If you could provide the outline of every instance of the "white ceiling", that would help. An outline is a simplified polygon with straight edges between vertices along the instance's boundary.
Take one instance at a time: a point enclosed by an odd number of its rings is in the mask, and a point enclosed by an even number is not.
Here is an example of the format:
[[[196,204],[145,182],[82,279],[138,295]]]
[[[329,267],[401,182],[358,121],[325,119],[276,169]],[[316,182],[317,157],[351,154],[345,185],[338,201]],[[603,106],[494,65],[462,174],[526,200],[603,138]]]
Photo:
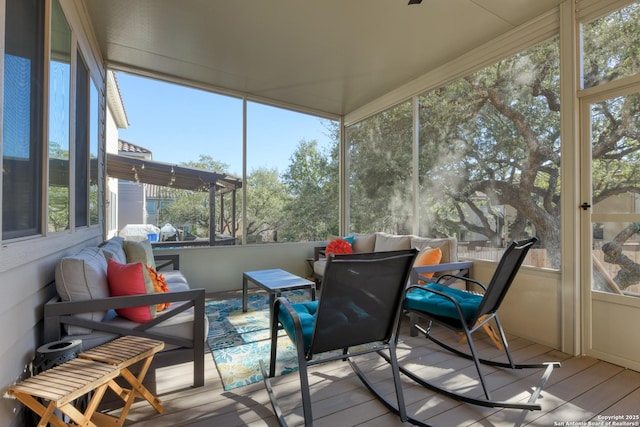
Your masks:
[[[464,53],[557,6],[564,0],[425,0],[419,5],[408,5],[406,0],[84,0],[105,59],[111,66],[143,70],[253,97],[262,98],[335,115],[344,115]]]

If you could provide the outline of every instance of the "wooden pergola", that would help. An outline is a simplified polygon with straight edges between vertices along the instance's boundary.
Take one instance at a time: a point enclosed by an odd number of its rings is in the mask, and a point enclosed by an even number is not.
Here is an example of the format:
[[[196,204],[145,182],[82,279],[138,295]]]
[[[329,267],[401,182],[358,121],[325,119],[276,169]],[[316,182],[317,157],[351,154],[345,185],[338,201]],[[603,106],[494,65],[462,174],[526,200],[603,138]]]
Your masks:
[[[106,159],[107,163],[107,175],[114,178],[164,187],[204,192],[209,192],[209,213],[210,217],[209,224],[209,245],[213,247],[216,243],[215,222],[215,204],[216,198],[220,199],[220,211],[224,212],[224,195],[231,193],[232,201],[231,235],[235,237],[237,190],[242,188],[242,179],[228,174],[174,164],[164,163],[146,159],[126,156],[111,153],[107,153]],[[222,215],[221,217],[221,231],[222,229]]]

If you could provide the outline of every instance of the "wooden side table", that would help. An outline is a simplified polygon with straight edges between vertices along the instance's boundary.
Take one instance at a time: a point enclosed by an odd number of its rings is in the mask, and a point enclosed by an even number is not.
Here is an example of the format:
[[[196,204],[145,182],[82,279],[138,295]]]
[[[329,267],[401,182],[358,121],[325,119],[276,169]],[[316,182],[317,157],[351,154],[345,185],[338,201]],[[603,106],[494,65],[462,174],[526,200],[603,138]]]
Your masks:
[[[46,426],[50,423],[57,427],[67,427],[66,423],[55,415],[56,409],[66,415],[78,425],[89,426],[96,426],[92,420],[97,415],[95,412],[110,383],[120,374],[117,367],[94,361],[79,359],[74,359],[65,363],[45,371],[8,388],[8,393],[14,396],[41,417],[38,426]],[[75,400],[93,391],[94,392],[84,412],[80,412],[74,405]],[[46,406],[37,399],[42,399],[49,402]]]
[[[155,354],[165,347],[163,342],[141,337],[125,336],[80,354],[75,358],[9,387],[8,392],[40,416],[39,426],[45,427],[50,423],[57,427],[67,427],[66,423],[55,415],[57,409],[78,425],[92,427],[99,426],[122,426],[137,395],[143,397],[161,414],[164,410],[159,400],[142,385],[143,380]],[[96,412],[107,388],[111,388],[125,403],[119,418]],[[74,406],[74,401],[90,393],[94,392],[84,412]],[[142,360],[142,365],[137,377],[132,374],[128,367]],[[121,376],[132,388],[124,389],[115,380]],[[39,399],[49,402],[46,407]]]
[[[141,396],[151,404],[158,413],[165,412],[158,398],[153,395],[142,383],[155,354],[164,348],[164,342],[141,337],[131,336],[125,336],[93,348],[78,355],[79,358],[103,363],[116,368],[120,376],[124,378],[132,389],[124,389],[113,380],[109,382],[109,386],[125,403],[120,416],[118,425],[122,425],[134,401],[136,396]],[[137,377],[128,368],[139,361],[144,361]]]

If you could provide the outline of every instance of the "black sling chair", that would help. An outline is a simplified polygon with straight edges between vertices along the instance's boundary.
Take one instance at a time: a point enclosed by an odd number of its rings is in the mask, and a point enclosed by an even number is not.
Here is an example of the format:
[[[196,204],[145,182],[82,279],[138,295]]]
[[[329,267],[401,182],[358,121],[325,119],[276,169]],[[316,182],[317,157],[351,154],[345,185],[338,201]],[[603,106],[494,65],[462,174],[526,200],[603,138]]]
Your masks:
[[[512,242],[505,251],[488,286],[469,278],[453,275],[442,275],[435,283],[425,286],[410,286],[407,290],[403,307],[410,313],[412,320],[411,329],[415,328],[426,335],[425,337],[447,350],[474,362],[486,399],[475,398],[457,393],[432,384],[401,366],[399,370],[410,378],[425,387],[454,399],[481,406],[510,408],[532,410],[538,410],[542,407],[535,402],[555,366],[559,366],[558,362],[551,362],[539,364],[515,364],[512,359],[503,329],[498,318],[497,311],[516,275],[528,251],[537,241],[536,237],[525,240]],[[498,401],[492,400],[480,367],[480,363],[496,367],[513,369],[532,368],[546,368],[540,381],[527,403]],[[480,329],[494,318],[508,363],[482,359],[478,357],[472,337],[472,333]],[[464,353],[435,338],[431,333],[432,322],[442,325],[456,332],[464,333],[471,354]],[[481,294],[440,285],[451,278],[459,279],[465,282],[468,289],[476,284],[482,290]],[[427,320],[428,324],[426,329],[417,324],[418,317]]]
[[[267,378],[264,362],[260,362],[266,388],[269,394],[272,406],[280,425],[287,425],[268,378],[275,375],[277,336],[277,329],[280,324],[296,346],[304,417],[306,427],[313,423],[307,366],[338,360],[348,361],[354,371],[367,387],[390,409],[398,414],[404,423],[407,419],[396,355],[396,334],[402,307],[402,300],[416,252],[412,250],[330,256],[328,260],[319,301],[292,304],[284,297],[277,298],[274,305],[272,324],[272,335],[269,374]],[[384,398],[368,381],[352,358],[363,354],[388,350],[397,400],[397,406]],[[314,359],[314,355],[325,353],[321,359]],[[335,354],[327,353],[336,350]]]

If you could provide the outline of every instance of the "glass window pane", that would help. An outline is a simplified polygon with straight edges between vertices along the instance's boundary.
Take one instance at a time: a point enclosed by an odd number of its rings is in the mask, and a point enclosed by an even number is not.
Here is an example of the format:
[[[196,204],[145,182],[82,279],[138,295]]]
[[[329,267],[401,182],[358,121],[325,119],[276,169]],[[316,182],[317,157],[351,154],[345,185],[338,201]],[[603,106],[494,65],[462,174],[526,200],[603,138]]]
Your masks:
[[[606,100],[592,105],[591,110],[592,172],[592,183],[593,213],[639,213],[640,203],[638,196],[640,192],[640,142],[636,136],[640,130],[640,98],[639,94],[635,94]]]
[[[640,3],[633,3],[613,13],[583,25],[582,30],[583,52],[583,86],[587,88],[638,73],[637,48],[640,43]]]
[[[421,235],[441,235],[456,236],[459,241],[459,256],[498,260],[507,244],[512,240],[534,235],[540,239],[540,250],[534,249],[528,262],[540,267],[560,268],[560,163],[559,66],[558,39],[553,39],[424,95],[420,99],[420,142],[419,153],[420,187],[419,206]]]
[[[4,95],[3,124],[3,196],[2,238],[7,239],[37,234],[41,233],[42,167],[42,117],[44,69],[43,58],[44,47],[43,42],[44,15],[43,2],[36,0],[6,0],[5,21]]]
[[[322,240],[338,232],[338,122],[249,101],[247,105],[247,139],[246,156],[247,176],[235,196],[230,192],[215,198],[215,218],[216,240],[229,242],[232,237],[237,245],[241,241],[242,227],[246,227],[249,243]],[[243,100],[153,80],[117,73],[118,81],[130,126],[119,133],[123,141],[153,151],[153,161],[174,163],[226,173],[239,177],[243,175]],[[197,192],[166,188],[161,191],[146,190],[147,202],[153,202],[157,212],[150,206],[147,211],[147,221],[162,226],[169,222],[176,228],[203,238],[209,238],[209,192]],[[242,222],[243,194],[247,190],[247,222]]]
[[[325,240],[327,236],[338,232],[338,179],[337,122],[257,103],[247,103],[247,175],[246,179],[247,197],[247,219],[246,230],[249,243]]]
[[[88,217],[88,178],[89,156],[89,121],[89,73],[79,50],[77,53],[76,74],[76,125],[75,140],[75,227],[87,226]]]
[[[412,162],[413,155],[412,144],[412,108],[410,102],[406,102],[347,128],[346,138],[348,149],[348,177],[350,232],[365,233],[380,231],[397,234],[411,234],[413,217]]]
[[[152,152],[154,161],[183,165],[238,176],[242,175],[242,100],[179,85],[117,72],[118,84],[130,124],[128,128],[119,131],[119,137],[128,143]],[[208,240],[210,228],[208,188],[203,187],[203,191],[194,191],[171,188],[171,180],[167,178],[167,187],[144,186],[147,201],[156,203],[159,212],[152,214],[146,212],[146,221],[160,227],[170,222],[177,230],[186,230],[198,237]],[[215,202],[215,219],[216,231],[222,233],[228,240],[232,227],[232,204],[229,193],[224,200],[224,214],[220,215],[221,207],[219,196]],[[241,195],[238,191],[234,226],[237,231],[241,215]],[[120,199],[120,212],[132,211],[141,216],[145,213],[138,207],[124,205]],[[121,229],[127,224],[120,222],[117,227]],[[141,202],[142,210],[147,205]]]
[[[90,224],[94,225],[99,223],[99,165],[98,160],[99,156],[100,126],[99,112],[100,102],[98,89],[93,81],[91,81],[90,90],[90,112],[89,125],[90,153],[89,151],[90,161],[89,165],[90,171],[89,204]]]
[[[638,297],[640,293],[640,274],[638,270],[640,263],[640,228],[639,223],[608,222],[593,223],[593,274],[592,289],[600,291]]]
[[[49,170],[48,210],[49,214],[48,231],[55,231],[63,230],[69,228],[69,190],[70,108],[69,103],[70,99],[71,53],[71,33],[70,29],[58,0],[53,0],[52,5],[51,30],[50,92],[49,97]]]

